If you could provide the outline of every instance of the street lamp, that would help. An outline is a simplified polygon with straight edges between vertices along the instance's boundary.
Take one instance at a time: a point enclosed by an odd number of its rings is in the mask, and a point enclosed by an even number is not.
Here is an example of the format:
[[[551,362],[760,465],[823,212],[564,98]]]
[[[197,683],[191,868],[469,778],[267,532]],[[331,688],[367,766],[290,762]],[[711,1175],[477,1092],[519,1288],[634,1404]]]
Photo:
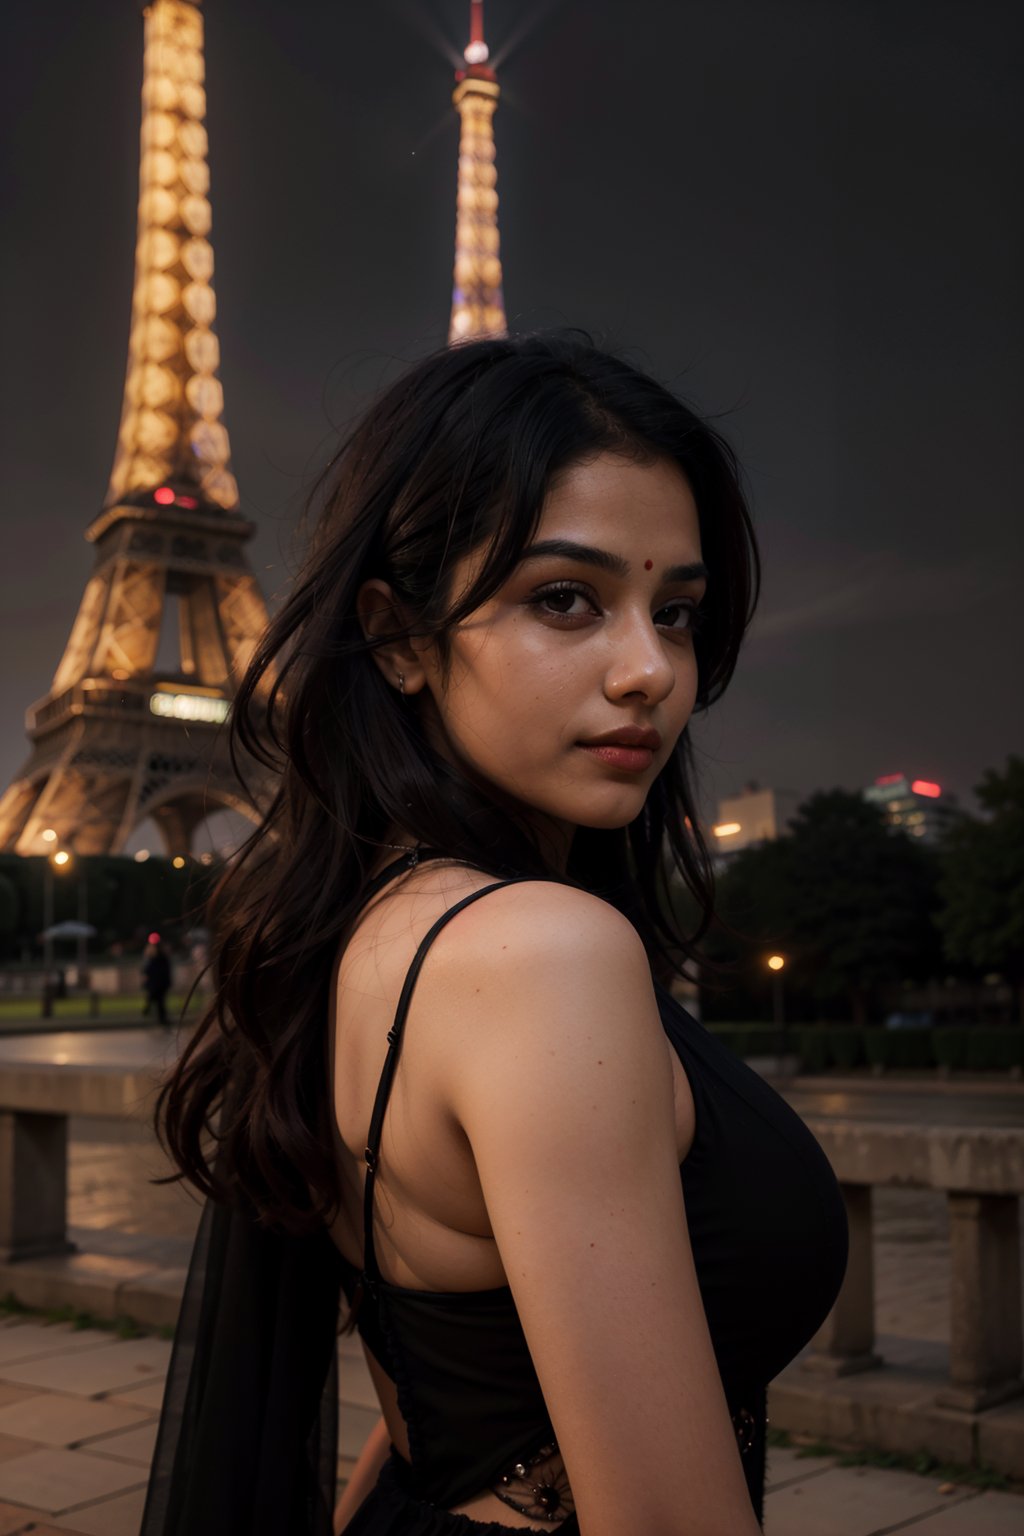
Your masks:
[[[776,1030],[777,1052],[780,1062],[784,1051],[784,1014],[783,973],[786,962],[784,955],[775,953],[768,956],[766,963],[772,977],[773,1020]]]
[[[49,986],[53,964],[53,939],[51,933],[54,923],[54,887],[53,878],[55,869],[60,873],[66,872],[72,864],[72,856],[67,850],[59,849],[47,855],[44,871],[43,905],[44,927],[44,986]],[[57,834],[50,829],[43,833],[43,838],[49,842],[56,841]]]

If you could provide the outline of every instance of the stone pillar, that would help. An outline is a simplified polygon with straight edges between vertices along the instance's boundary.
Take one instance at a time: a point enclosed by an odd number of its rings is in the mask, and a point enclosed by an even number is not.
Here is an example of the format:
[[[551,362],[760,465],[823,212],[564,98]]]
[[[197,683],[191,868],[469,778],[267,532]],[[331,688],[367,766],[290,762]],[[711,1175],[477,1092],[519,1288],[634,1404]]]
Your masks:
[[[841,1187],[846,1208],[849,1233],[849,1258],[843,1283],[833,1308],[812,1341],[811,1353],[800,1362],[804,1368],[834,1376],[842,1376],[875,1368],[882,1364],[881,1357],[875,1352],[872,1199],[872,1185],[843,1183]]]
[[[938,1404],[974,1412],[1024,1393],[1022,1370],[1021,1282],[1018,1195],[985,1195],[951,1192],[947,1196],[950,1221],[951,1299],[950,1383],[937,1394]]]
[[[67,1116],[0,1110],[0,1260],[7,1261],[72,1251],[74,1247],[66,1238],[67,1158]]]

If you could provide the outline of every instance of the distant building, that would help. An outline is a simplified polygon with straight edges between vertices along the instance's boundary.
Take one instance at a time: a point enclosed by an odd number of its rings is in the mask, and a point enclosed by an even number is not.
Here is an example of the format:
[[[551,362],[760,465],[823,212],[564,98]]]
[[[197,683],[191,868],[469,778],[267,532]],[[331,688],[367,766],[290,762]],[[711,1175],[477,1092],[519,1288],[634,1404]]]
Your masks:
[[[788,821],[795,811],[798,797],[792,792],[760,787],[757,783],[748,783],[740,794],[719,800],[716,820],[712,827],[711,847],[713,854],[720,858],[727,858],[743,849],[774,840],[785,834]]]
[[[881,809],[887,824],[929,844],[939,841],[946,829],[963,814],[954,795],[943,792],[940,785],[931,781],[916,779],[911,780],[901,774],[883,775],[862,791],[863,799]]]

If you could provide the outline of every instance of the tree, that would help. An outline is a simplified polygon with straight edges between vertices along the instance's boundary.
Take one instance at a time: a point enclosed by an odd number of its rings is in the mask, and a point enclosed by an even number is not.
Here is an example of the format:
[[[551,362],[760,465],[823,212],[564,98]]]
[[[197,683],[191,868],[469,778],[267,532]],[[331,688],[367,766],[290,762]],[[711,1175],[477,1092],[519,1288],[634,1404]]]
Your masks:
[[[5,873],[0,873],[0,951],[6,955],[12,951],[17,933],[20,914],[20,902],[18,890],[14,882]]]
[[[878,811],[859,795],[836,789],[817,793],[801,805],[785,838],[741,852],[722,878],[723,915],[762,952],[769,946],[778,947],[792,961],[792,977],[808,985],[818,1004],[848,1004],[855,1022],[864,1024],[880,987],[906,978],[925,979],[938,964],[940,952],[932,915],[937,904],[937,868],[933,854],[901,832],[888,830]]]
[[[1003,772],[989,768],[974,792],[987,815],[983,818],[966,817],[948,831],[942,848],[938,924],[950,962],[967,964],[982,972],[1001,972],[1015,989],[1019,1020],[1024,1024],[1024,759],[1011,755]]]

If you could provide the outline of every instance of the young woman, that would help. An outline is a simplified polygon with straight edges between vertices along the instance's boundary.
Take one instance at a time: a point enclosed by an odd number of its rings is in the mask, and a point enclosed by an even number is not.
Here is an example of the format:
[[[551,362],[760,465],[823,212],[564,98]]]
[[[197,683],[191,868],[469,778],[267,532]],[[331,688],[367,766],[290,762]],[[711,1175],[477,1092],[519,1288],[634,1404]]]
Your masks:
[[[765,1387],[819,1327],[836,1295],[847,1259],[843,1201],[821,1149],[788,1106],[679,1007],[655,980],[687,960],[711,913],[711,878],[691,782],[688,722],[728,685],[757,591],[757,555],[732,453],[719,436],[662,386],[573,333],[471,343],[425,359],[382,396],[336,458],[306,565],[250,667],[234,710],[234,740],[276,777],[262,824],[226,877],[213,914],[219,938],[217,998],[162,1096],[161,1125],[180,1170],[209,1198],[182,1313],[143,1534],[280,1536],[329,1531],[334,1455],[334,1342],[340,1289],[362,1341],[383,1414],[335,1516],[348,1536],[499,1536],[513,1528],[608,1536],[754,1536],[763,1510]],[[679,886],[701,916],[695,934],[676,929]]]

